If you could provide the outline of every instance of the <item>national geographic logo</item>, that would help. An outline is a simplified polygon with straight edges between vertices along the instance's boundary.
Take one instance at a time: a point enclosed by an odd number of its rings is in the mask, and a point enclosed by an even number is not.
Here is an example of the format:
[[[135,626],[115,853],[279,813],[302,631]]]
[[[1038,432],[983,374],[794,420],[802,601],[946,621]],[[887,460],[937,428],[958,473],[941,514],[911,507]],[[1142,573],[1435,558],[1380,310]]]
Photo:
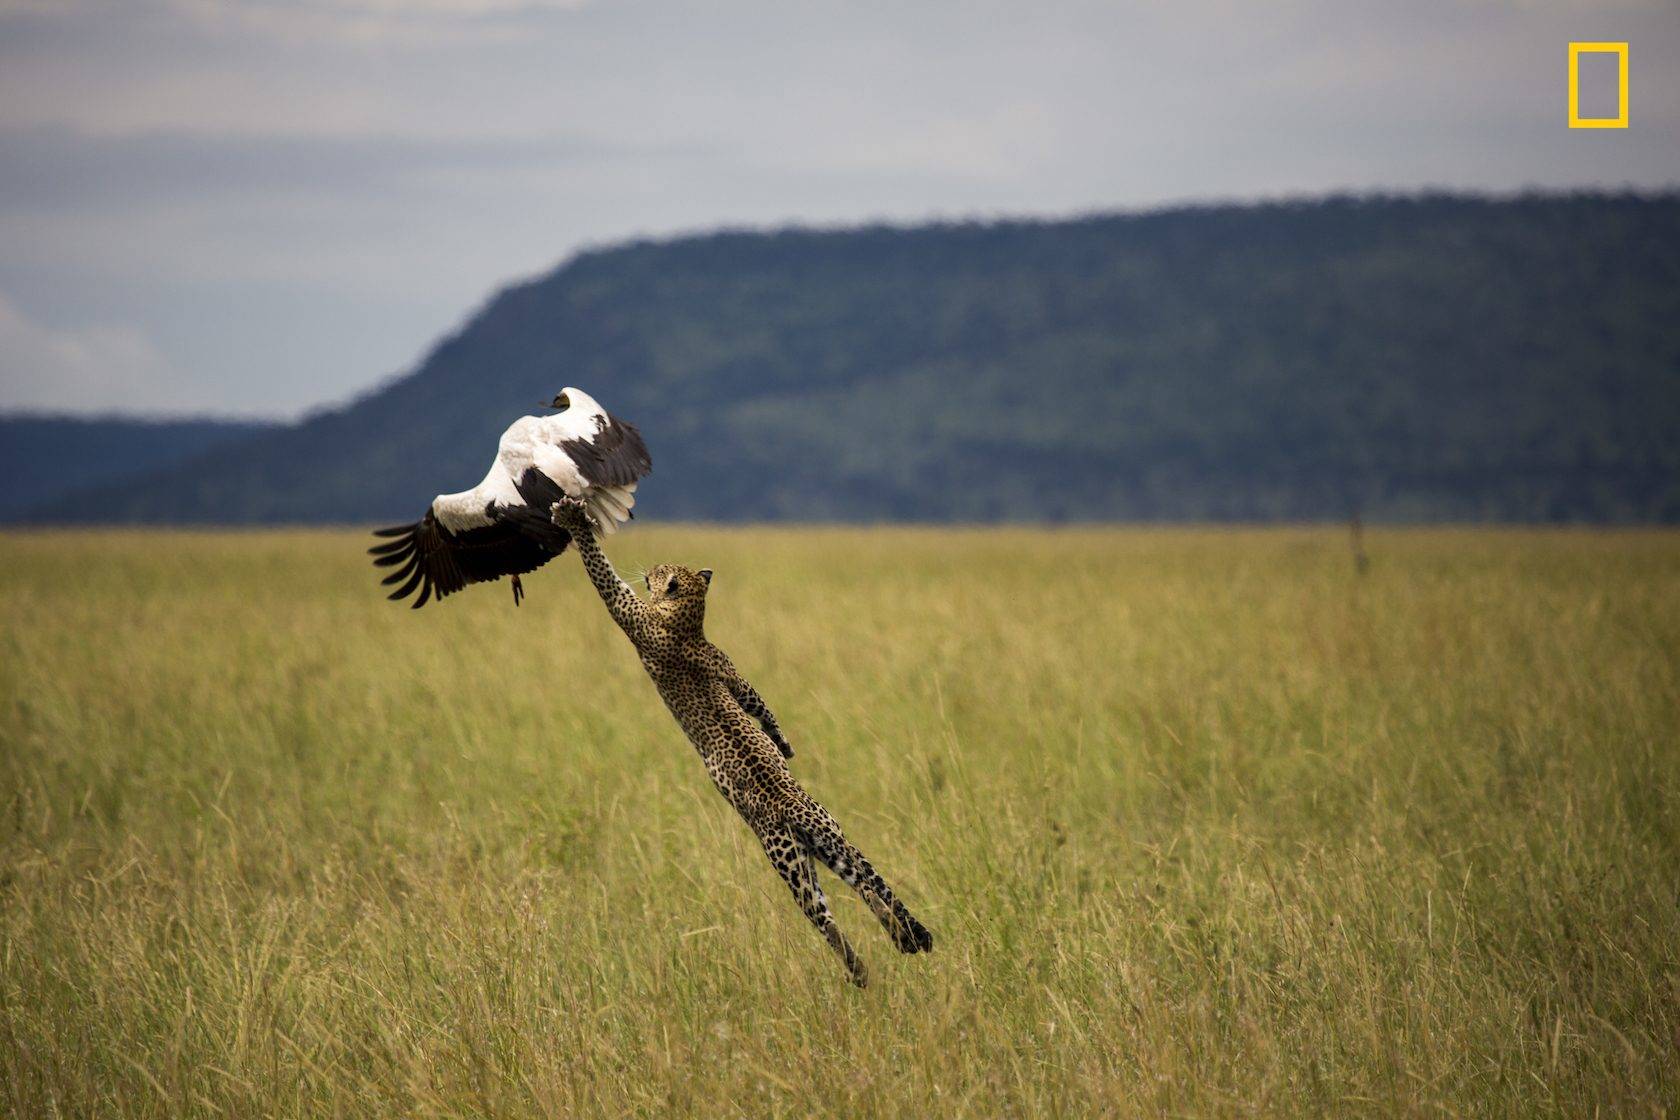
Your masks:
[[[1570,42],[1568,49],[1568,127],[1572,129],[1583,128],[1627,128],[1629,119],[1629,77],[1628,42]],[[1582,55],[1590,56],[1595,73],[1589,75],[1588,91],[1595,108],[1602,106],[1604,96],[1612,87],[1607,75],[1600,67],[1604,56],[1610,56],[1615,65],[1616,114],[1612,116],[1583,116],[1581,112],[1582,80],[1581,82]]]

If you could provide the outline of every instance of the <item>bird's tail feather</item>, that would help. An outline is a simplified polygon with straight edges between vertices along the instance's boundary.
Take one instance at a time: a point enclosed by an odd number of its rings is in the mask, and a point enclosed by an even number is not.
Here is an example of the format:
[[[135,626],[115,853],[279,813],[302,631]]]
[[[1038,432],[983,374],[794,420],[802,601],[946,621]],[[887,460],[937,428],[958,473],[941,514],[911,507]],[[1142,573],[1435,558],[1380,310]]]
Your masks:
[[[603,535],[615,534],[620,524],[632,518],[631,508],[634,504],[634,498],[625,488],[613,486],[593,488],[586,499],[592,518]]]

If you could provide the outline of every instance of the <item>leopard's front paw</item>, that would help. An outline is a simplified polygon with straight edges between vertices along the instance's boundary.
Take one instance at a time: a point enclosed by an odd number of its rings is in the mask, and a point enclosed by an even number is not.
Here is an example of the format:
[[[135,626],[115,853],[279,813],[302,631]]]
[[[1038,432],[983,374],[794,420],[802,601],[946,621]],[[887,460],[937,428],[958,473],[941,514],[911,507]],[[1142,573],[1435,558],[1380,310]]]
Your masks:
[[[570,530],[580,530],[588,527],[587,506],[582,500],[571,496],[565,496],[550,505],[551,522],[557,526]]]

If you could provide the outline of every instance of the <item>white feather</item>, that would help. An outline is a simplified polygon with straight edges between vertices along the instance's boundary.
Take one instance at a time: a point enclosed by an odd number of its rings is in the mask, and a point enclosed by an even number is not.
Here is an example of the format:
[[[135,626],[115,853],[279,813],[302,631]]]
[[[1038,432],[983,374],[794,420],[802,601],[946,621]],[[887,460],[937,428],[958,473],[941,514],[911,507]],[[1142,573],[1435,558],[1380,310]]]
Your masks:
[[[629,506],[620,500],[613,487],[604,487],[593,491],[591,498],[602,510],[616,520],[621,522],[629,520]]]
[[[486,511],[491,502],[504,505],[517,504],[522,501],[499,457],[478,485],[469,490],[453,494],[438,495],[430,507],[440,523],[453,532],[457,532],[489,525],[491,520]]]
[[[610,535],[617,532],[618,522],[598,500],[598,490],[588,500],[588,510],[601,535]]]

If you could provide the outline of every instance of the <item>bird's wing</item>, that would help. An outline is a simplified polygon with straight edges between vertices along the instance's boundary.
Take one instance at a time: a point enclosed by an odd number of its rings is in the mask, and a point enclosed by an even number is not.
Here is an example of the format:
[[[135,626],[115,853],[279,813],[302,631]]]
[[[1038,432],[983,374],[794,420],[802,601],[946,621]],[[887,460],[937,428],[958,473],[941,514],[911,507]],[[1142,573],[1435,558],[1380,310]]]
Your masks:
[[[634,425],[616,418],[602,410],[592,419],[593,431],[560,441],[558,445],[576,465],[579,474],[594,487],[632,487],[651,470],[651,459],[639,430]]]
[[[560,415],[536,421],[522,435],[529,436],[529,463],[510,461],[504,446],[503,464],[519,479],[517,487],[527,502],[542,510],[558,497],[535,493],[552,487],[585,500],[600,531],[610,533],[631,516],[637,484],[651,469],[651,458],[637,427],[611,415],[585,393],[569,388],[564,391],[574,403]]]
[[[564,550],[570,537],[530,509],[501,510],[484,526],[453,531],[440,522],[433,508],[417,523],[376,530],[375,536],[390,539],[369,549],[377,566],[397,568],[381,582],[387,585],[400,584],[388,597],[396,601],[420,592],[411,606],[417,609],[433,597],[440,599],[469,585],[533,571]]]
[[[648,456],[646,444],[636,426],[603,410],[591,422],[596,427],[593,431],[559,442],[559,448],[578,465],[578,472],[588,484],[600,487],[633,487],[654,467],[654,460]]]
[[[651,459],[638,428],[607,413],[598,403],[579,390],[569,388],[564,391],[574,402],[564,413],[537,421],[530,430],[533,443],[533,463],[574,496],[582,496],[577,491],[589,487],[631,487],[651,471]],[[509,470],[516,479],[520,471]]]

